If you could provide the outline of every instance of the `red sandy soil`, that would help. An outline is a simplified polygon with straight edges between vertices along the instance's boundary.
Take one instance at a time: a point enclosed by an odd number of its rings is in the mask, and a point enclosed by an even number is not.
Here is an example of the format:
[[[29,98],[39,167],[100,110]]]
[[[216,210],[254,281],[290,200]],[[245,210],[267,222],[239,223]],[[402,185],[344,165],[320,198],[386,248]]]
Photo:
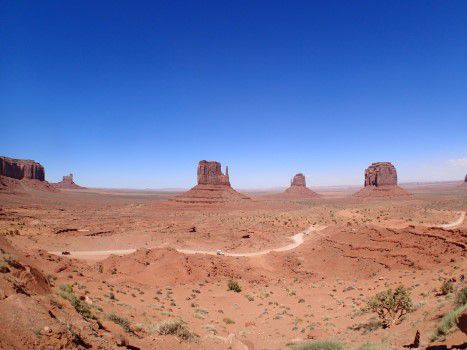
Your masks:
[[[455,330],[444,340],[432,344],[429,339],[443,314],[453,309],[453,294],[438,295],[444,280],[453,278],[455,290],[466,286],[460,277],[466,270],[467,225],[465,220],[456,227],[445,229],[434,227],[458,220],[459,212],[467,209],[467,190],[451,187],[420,189],[410,197],[373,199],[351,197],[351,190],[300,202],[281,199],[260,199],[222,204],[190,204],[168,201],[172,194],[131,191],[94,190],[51,192],[21,187],[22,193],[0,193],[0,232],[1,264],[9,269],[0,274],[0,321],[2,325],[1,349],[79,348],[83,344],[102,349],[112,349],[125,342],[142,349],[284,349],[289,344],[315,339],[336,339],[355,346],[367,342],[383,342],[394,350],[411,343],[417,330],[421,332],[422,348],[435,344],[459,344],[467,341],[464,334]],[[409,288],[416,310],[408,314],[400,324],[388,329],[381,328],[375,314],[363,311],[369,296],[401,284]],[[211,250],[222,249],[226,252],[243,253],[272,249],[290,244],[290,237],[311,225],[326,226],[323,230],[306,234],[304,243],[292,250],[253,257],[214,256],[201,254],[185,255],[174,249]],[[155,330],[159,323],[172,319],[182,319],[189,330],[199,336],[189,341],[170,335],[160,335]],[[66,255],[54,256],[50,252],[96,250],[137,249],[134,253],[122,256],[114,255],[73,259]],[[60,290],[60,285],[73,285],[73,294],[87,306],[95,319],[77,311]],[[229,279],[237,280],[242,289],[240,293],[226,290]],[[112,313],[129,322],[126,332],[112,317]]]

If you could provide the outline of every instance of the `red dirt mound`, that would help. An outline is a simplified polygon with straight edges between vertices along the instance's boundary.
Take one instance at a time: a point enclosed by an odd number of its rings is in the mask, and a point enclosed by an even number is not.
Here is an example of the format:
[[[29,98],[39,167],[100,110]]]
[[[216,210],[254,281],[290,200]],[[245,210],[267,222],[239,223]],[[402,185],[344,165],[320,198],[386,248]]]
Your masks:
[[[181,195],[178,196],[172,199],[179,202],[190,203],[220,203],[238,201],[249,200],[250,198],[236,191],[229,186],[221,185],[197,185]]]
[[[285,198],[295,199],[308,198],[320,198],[321,196],[317,193],[306,187],[300,186],[292,186],[285,190],[285,192],[281,195]]]
[[[410,197],[412,194],[409,192],[396,185],[390,185],[388,186],[367,186],[363,188],[359,191],[352,195],[356,197],[369,198],[393,197]]]
[[[0,192],[9,193],[26,193],[32,191],[48,191],[52,192],[57,190],[51,184],[46,181],[42,181],[33,179],[24,179],[20,180],[4,176],[0,176]]]

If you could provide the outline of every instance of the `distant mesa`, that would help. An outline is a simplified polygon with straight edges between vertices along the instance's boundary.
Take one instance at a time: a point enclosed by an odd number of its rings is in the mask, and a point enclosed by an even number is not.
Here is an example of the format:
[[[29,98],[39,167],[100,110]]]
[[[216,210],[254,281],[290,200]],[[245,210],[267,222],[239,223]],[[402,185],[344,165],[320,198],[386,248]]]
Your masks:
[[[250,198],[236,191],[231,187],[229,178],[228,167],[226,167],[226,174],[222,173],[221,165],[219,162],[203,160],[199,162],[197,170],[197,185],[188,191],[172,199],[178,202],[193,203],[219,203],[249,200]]]
[[[71,174],[67,175],[63,176],[63,177],[62,181],[53,184],[54,186],[55,187],[61,189],[85,189],[85,187],[80,186],[75,183],[73,179],[73,174],[69,173]]]
[[[393,164],[389,162],[377,162],[371,164],[365,171],[364,188],[353,195],[357,197],[389,197],[410,196],[411,194],[397,185],[397,171]]]
[[[5,191],[22,191],[30,189],[38,189],[54,190],[52,186],[45,180],[45,169],[41,164],[32,160],[22,159],[16,159],[3,156],[0,156],[0,190]]]
[[[306,179],[303,173],[298,173],[292,178],[290,187],[286,189],[284,193],[287,197],[296,199],[315,198],[321,197],[320,195],[310,189],[306,187]]]

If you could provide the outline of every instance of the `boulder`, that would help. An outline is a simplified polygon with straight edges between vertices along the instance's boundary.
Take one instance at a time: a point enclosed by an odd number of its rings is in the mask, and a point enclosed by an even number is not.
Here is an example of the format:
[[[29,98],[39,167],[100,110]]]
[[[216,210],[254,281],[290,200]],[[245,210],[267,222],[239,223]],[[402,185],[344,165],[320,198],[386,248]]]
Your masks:
[[[45,171],[43,166],[39,163],[32,160],[15,159],[7,157],[0,156],[0,176],[4,176],[20,180],[25,179],[32,179],[41,181],[45,181]]]

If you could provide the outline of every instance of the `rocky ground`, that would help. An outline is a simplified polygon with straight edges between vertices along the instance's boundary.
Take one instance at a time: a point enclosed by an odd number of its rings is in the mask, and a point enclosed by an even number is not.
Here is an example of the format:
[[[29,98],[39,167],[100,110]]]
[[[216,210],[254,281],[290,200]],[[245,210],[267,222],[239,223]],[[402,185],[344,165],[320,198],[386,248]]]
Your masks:
[[[116,348],[167,349],[288,349],[305,342],[332,339],[356,348],[368,342],[383,344],[390,349],[398,349],[413,342],[416,331],[420,331],[422,347],[444,344],[449,347],[467,342],[466,336],[454,325],[447,336],[433,337],[443,315],[453,310],[456,293],[465,287],[467,228],[465,221],[449,229],[436,227],[458,220],[460,211],[467,210],[467,188],[455,185],[411,188],[412,196],[399,198],[356,198],[346,189],[330,194],[318,191],[320,198],[304,200],[288,200],[266,194],[245,193],[253,200],[224,204],[190,204],[167,200],[176,194],[133,191],[84,190],[68,191],[19,186],[15,190],[0,192],[0,317],[3,328],[0,349],[85,348],[112,349]],[[368,300],[377,293],[403,285],[409,290],[414,308],[397,324],[384,329],[377,314],[366,309]],[[238,257],[180,253],[176,249],[217,250],[232,253],[249,253],[289,245],[291,236],[313,226],[326,228],[304,235],[304,242],[295,249],[252,257]],[[67,252],[126,250],[125,255],[89,254],[76,259]]]

